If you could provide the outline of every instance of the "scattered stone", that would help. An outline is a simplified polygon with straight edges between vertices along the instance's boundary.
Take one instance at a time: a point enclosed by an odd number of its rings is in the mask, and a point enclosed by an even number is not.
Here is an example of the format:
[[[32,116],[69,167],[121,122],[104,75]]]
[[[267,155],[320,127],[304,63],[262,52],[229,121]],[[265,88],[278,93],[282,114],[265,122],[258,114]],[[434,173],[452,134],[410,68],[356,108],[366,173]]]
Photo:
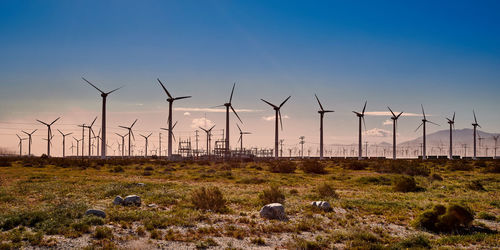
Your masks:
[[[123,202],[124,201],[122,197],[120,196],[116,196],[114,200],[113,199],[113,204],[116,205],[121,205]]]
[[[159,205],[153,203],[151,204],[146,205],[150,208],[157,208],[158,206]]]
[[[311,205],[317,208],[321,209],[325,211],[331,211],[332,209],[331,205],[326,201],[315,201],[311,203]]]
[[[260,216],[264,218],[271,219],[282,220],[286,220],[286,216],[285,212],[284,207],[282,204],[278,203],[272,203],[266,205],[261,208],[260,212]]]
[[[137,183],[138,186],[145,186],[145,184],[143,183]]]
[[[106,213],[104,211],[96,209],[88,209],[85,213],[85,215],[93,215],[99,217],[105,218],[106,217]]]
[[[135,195],[128,195],[130,196],[126,196],[122,203],[122,204],[126,206],[130,205],[134,205],[139,206],[141,205],[141,198],[139,196]]]

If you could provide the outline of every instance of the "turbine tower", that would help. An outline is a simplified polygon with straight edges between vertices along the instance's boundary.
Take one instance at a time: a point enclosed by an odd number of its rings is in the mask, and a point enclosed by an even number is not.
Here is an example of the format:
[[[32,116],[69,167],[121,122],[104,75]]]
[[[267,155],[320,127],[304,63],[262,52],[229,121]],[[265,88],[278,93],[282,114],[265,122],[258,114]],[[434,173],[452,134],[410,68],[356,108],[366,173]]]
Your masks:
[[[450,139],[449,144],[449,159],[452,160],[453,158],[453,130],[455,126],[454,124],[455,122],[455,111],[452,118],[453,119],[445,118],[448,120],[449,128],[449,135]]]
[[[476,150],[476,143],[477,127],[482,127],[478,124],[477,119],[475,113],[475,112],[473,109],[474,123],[472,124],[473,128],[473,159],[475,160],[477,159]]]
[[[23,140],[27,140],[29,138],[22,138],[18,135],[16,133],[16,135],[19,139],[19,145],[18,143],[19,149],[19,155],[22,156],[22,142]]]
[[[77,143],[77,156],[79,156],[79,146],[81,140],[83,142],[83,139],[76,139],[74,136],[73,138]],[[82,145],[83,148],[83,143]],[[83,154],[83,151],[82,152]]]
[[[402,112],[401,112],[397,115],[388,107],[392,115],[391,119],[393,120],[393,159],[395,160],[397,159],[396,142],[396,137],[397,121],[399,117],[404,113]]]
[[[117,136],[121,137],[122,141],[122,146],[121,144],[122,148],[121,150],[122,156],[123,158],[124,154],[124,138],[129,134],[121,135],[117,133],[114,134],[119,135]]]
[[[230,97],[229,102],[225,103],[225,104],[217,106],[215,107],[220,107],[225,106],[226,108],[226,128],[225,133],[226,131],[225,142],[225,157],[229,157],[230,155],[229,156],[230,150],[229,152],[230,143],[230,139],[229,141],[230,136],[229,121],[229,113],[230,113],[229,109],[231,109],[241,123],[243,123],[239,116],[234,109],[232,105],[232,99],[234,91],[235,85],[237,83],[234,83],[232,89]]]
[[[161,81],[158,79],[157,79],[159,83],[164,90],[168,97],[167,102],[169,103],[169,107],[168,126],[168,131],[172,131],[173,130],[172,121],[172,110],[173,102],[176,100],[191,98],[191,96],[186,96],[178,97],[174,98],[168,91]],[[172,132],[169,132],[168,139],[168,157],[170,158],[172,155]]]
[[[25,133],[28,137],[28,156],[31,156],[31,151],[32,139],[32,135],[38,130],[36,129],[34,130],[30,133],[28,133],[24,131],[21,132]]]
[[[359,129],[358,154],[358,160],[362,160],[363,159],[362,150],[362,121],[366,130],[366,126],[364,116],[366,108],[367,102],[366,100],[363,109],[361,113],[360,112],[352,111],[352,112],[356,114],[359,119]]]
[[[51,127],[56,121],[60,119],[60,117],[56,118],[54,121],[50,123],[46,123],[37,119],[37,121],[47,126],[48,130],[47,143],[47,156],[50,157],[50,148],[52,136]]]
[[[82,79],[96,89],[101,93],[102,101],[102,141],[101,145],[106,145],[106,99],[108,95],[123,87],[124,86],[120,87],[108,92],[104,92],[98,88],[90,82],[89,81],[82,77]],[[106,147],[102,146],[104,147],[101,147],[101,158],[105,158],[106,156]]]
[[[440,125],[426,119],[426,117],[424,109],[422,103],[421,105],[423,116],[422,123],[419,125],[415,131],[417,131],[422,125],[423,127],[423,136],[422,153],[422,160],[423,160],[427,159],[426,152],[426,123],[428,122],[435,125],[440,126]]]
[[[91,134],[93,134],[93,132],[92,128],[97,118],[97,115],[95,118],[89,126],[83,125],[84,128],[88,128],[89,135],[88,152],[89,157],[91,156],[92,148],[92,138]],[[83,155],[83,139],[82,141],[82,157]]]
[[[153,134],[151,133],[147,136],[145,136],[141,134],[139,135],[142,136],[145,140],[145,157],[147,157],[148,147],[148,141],[149,137]]]
[[[323,121],[324,115],[325,113],[334,112],[333,110],[324,110],[324,109],[319,99],[315,93],[315,95],[316,99],[320,107],[320,109],[318,112],[320,115],[320,159],[323,159],[324,146],[323,137]]]
[[[131,136],[132,136],[134,140],[135,140],[135,139],[132,129],[136,122],[137,122],[137,118],[132,124],[130,127],[120,126],[119,127],[123,128],[128,130],[128,135],[129,139],[128,137],[129,142],[128,147],[128,155],[130,158],[131,154]]]
[[[207,152],[207,156],[210,156],[210,152],[211,138],[211,133],[212,129],[216,126],[214,125],[209,129],[205,129],[201,127],[198,127],[201,129],[207,134],[206,139]]]
[[[177,125],[177,121],[176,121],[171,128],[172,129],[166,128],[161,128],[159,129],[164,130],[169,132],[169,134],[171,134],[173,140],[176,141],[174,132],[172,131],[174,130],[176,125]]]
[[[63,141],[62,140],[63,150],[63,159],[65,156],[65,137],[69,135],[74,134],[72,133],[65,134],[58,129],[58,132],[62,135]]]
[[[239,126],[238,124],[237,126],[240,132],[240,136],[238,142],[240,142],[240,150],[242,154],[243,151],[243,135],[247,134],[251,134],[251,132],[243,132]]]
[[[497,144],[499,136],[500,135],[495,135],[497,136],[493,136],[494,144],[495,142],[494,147],[494,159],[498,158],[497,157]]]
[[[283,105],[292,97],[290,96],[289,96],[278,106],[275,105],[263,99],[260,99],[264,102],[271,106],[275,111],[275,149],[274,147],[275,153],[275,159],[278,159],[278,150],[279,138],[278,119],[281,125],[281,131],[283,128],[282,123],[282,119],[280,110]]]

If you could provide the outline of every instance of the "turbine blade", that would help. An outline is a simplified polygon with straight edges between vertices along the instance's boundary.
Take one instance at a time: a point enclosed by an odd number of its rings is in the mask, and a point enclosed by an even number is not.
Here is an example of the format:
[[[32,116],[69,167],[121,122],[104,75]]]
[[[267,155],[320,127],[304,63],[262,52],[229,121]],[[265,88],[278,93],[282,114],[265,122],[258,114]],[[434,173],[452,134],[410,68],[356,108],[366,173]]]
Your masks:
[[[128,127],[123,126],[119,126],[120,128],[129,129]]]
[[[425,110],[424,112],[423,104],[421,104],[421,107],[424,119],[426,119]]]
[[[48,126],[50,125],[46,123],[37,119],[37,121],[47,126]]]
[[[396,116],[394,113],[390,108],[389,106],[388,108],[390,111],[393,117],[395,118]]]
[[[336,111],[330,110],[324,110],[323,112],[325,113],[334,112]]]
[[[180,97],[174,98],[174,100],[179,100],[193,97],[191,96],[184,96]]]
[[[321,110],[324,111],[324,109],[321,103],[320,102],[320,101],[316,94],[315,93],[315,97],[319,105]]]
[[[97,118],[97,115],[95,118],[89,127],[92,127],[95,122]]]
[[[172,136],[174,141],[176,141],[176,139],[174,133],[172,131]]]
[[[170,129],[166,128],[160,128],[160,129],[168,131]]]
[[[27,135],[31,135],[30,134],[24,131],[21,131]]]
[[[130,127],[131,129],[133,127],[138,120],[137,118]]]
[[[17,134],[16,135],[21,141],[21,137]]]
[[[31,134],[32,135],[33,134],[38,130],[36,129],[32,131]]]
[[[236,124],[240,132],[241,134],[242,132],[242,131],[238,124]]]
[[[367,102],[366,100],[361,114],[364,115],[366,108]]]
[[[454,124],[455,116],[455,111],[453,115],[452,121]]]
[[[213,125],[208,131],[210,132],[216,125]]]
[[[234,109],[232,105],[230,107],[233,112],[239,120],[242,124],[243,123],[241,119],[237,113]]]
[[[415,132],[423,125],[423,121],[417,128],[415,131]]]
[[[59,117],[56,119],[51,123],[49,124],[52,125],[62,117]]]
[[[210,107],[211,108],[216,108],[226,106],[224,105],[219,105]]]
[[[403,113],[404,112],[400,112],[397,116],[396,119],[398,119]]]
[[[106,95],[108,95],[124,87],[125,86],[122,86],[106,93]]]
[[[280,104],[279,108],[280,108],[292,97],[290,96],[288,97]]]
[[[282,119],[281,112],[282,111],[278,110],[279,120],[280,120],[281,130],[283,130]]]
[[[105,93],[90,82],[83,77],[82,78],[82,79],[96,89],[103,94]]]
[[[353,111],[352,112],[359,116],[361,116],[361,114],[359,112]]]
[[[133,139],[135,142],[135,137],[133,132],[130,128],[130,136],[131,134]]]
[[[428,122],[435,125],[440,126],[440,125],[431,121],[426,121]]]
[[[476,117],[475,112],[473,109],[474,120],[477,125],[477,121]]]
[[[236,82],[233,84],[233,85],[230,97],[229,102],[231,104],[234,91]]]
[[[278,107],[271,103],[263,99],[261,99],[261,100],[274,108],[278,108]]]
[[[177,124],[177,120],[172,127],[172,131],[173,130]],[[174,132],[172,132],[172,133],[173,133]]]
[[[63,134],[58,128],[57,130],[60,134],[64,136],[64,132]]]
[[[209,131],[205,129],[200,126],[199,128],[206,132],[207,134],[208,132]],[[166,130],[167,130],[167,129],[166,128]]]
[[[365,119],[363,115],[362,117],[363,124],[365,132],[366,135],[366,128],[367,130],[366,126]]]
[[[150,133],[147,137],[149,138],[153,133]]]
[[[157,78],[158,81],[161,86],[164,90],[166,94],[167,94],[169,98],[173,98],[171,95],[160,80],[161,79]]]
[[[242,136],[240,133],[240,136],[237,142],[238,144],[241,140]]]

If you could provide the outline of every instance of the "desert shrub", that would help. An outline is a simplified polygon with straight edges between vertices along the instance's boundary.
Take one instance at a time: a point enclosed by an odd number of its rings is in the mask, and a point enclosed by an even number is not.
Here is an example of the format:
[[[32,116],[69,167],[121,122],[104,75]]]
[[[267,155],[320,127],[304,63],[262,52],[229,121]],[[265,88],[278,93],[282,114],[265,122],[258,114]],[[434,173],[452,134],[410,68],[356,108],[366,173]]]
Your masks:
[[[152,174],[152,172],[150,171],[144,171],[143,174],[143,176],[151,176]]]
[[[114,166],[112,172],[116,173],[120,173],[125,171],[123,167],[121,166]]]
[[[296,195],[300,192],[296,189],[292,189],[289,191],[290,195]]]
[[[371,233],[367,231],[359,230],[357,230],[353,232],[349,235],[350,241],[348,241],[347,246],[350,249],[382,249],[381,239],[378,238],[378,237]]]
[[[94,238],[99,239],[112,239],[113,237],[113,232],[111,228],[104,226],[99,226],[98,228],[97,226],[93,235]]]
[[[434,206],[431,210],[425,211],[417,217],[413,224],[418,228],[427,230],[433,232],[450,232],[455,231],[461,227],[468,226],[470,225],[474,218],[473,212],[468,208],[460,205],[452,204],[447,208],[442,205],[438,205]]]
[[[376,172],[383,173],[388,173],[403,174],[413,176],[429,176],[430,172],[429,168],[424,165],[421,165],[419,161],[409,160],[393,160],[387,161],[374,165],[373,168]]]
[[[278,185],[272,184],[274,185],[270,185],[268,189],[263,190],[263,192],[259,194],[259,199],[262,205],[264,205],[272,203],[279,203],[283,204],[285,201],[285,196],[283,191]]]
[[[486,190],[482,184],[479,180],[474,180],[466,184],[466,187],[471,190],[478,191],[484,191]]]
[[[492,214],[482,211],[483,212],[478,213],[478,218],[481,219],[494,221],[496,220],[496,216]]]
[[[436,181],[443,181],[443,179],[439,174],[433,173],[430,177],[431,180]]]
[[[297,167],[295,162],[289,161],[281,160],[279,161],[274,161],[268,162],[268,170],[274,173],[294,173]]]
[[[8,158],[4,157],[0,157],[0,167],[9,167],[13,164],[11,164],[11,160]]]
[[[326,183],[322,183],[324,184],[319,185],[316,190],[320,198],[338,198],[338,195],[335,190],[332,186]]]
[[[363,184],[386,185],[391,185],[391,179],[385,176],[363,176],[356,179],[356,182]]]
[[[261,246],[265,246],[266,244],[265,240],[263,238],[259,237],[257,238],[255,238],[251,239],[251,243],[257,245]]]
[[[143,169],[146,171],[152,171],[155,169],[151,166],[148,166]]]
[[[431,247],[430,241],[426,236],[422,234],[419,234],[403,240],[396,245],[398,249],[430,249]]]
[[[489,173],[500,173],[500,161],[496,160],[498,161],[496,161],[492,164],[484,169],[484,172]]]
[[[162,239],[163,236],[162,235],[161,231],[160,231],[156,229],[155,229],[153,230],[152,230],[150,234],[150,238],[155,239]]]
[[[367,168],[368,168],[369,164],[365,162],[359,161],[350,161],[345,164],[343,164],[343,167],[347,169],[354,170],[363,170]]]
[[[207,210],[211,210],[217,212],[223,212],[226,208],[226,201],[223,196],[222,192],[216,187],[210,187],[206,188],[202,187],[193,191],[191,194],[191,203],[198,209]]]
[[[418,190],[414,177],[408,176],[400,176],[396,178],[395,177],[393,187],[394,191],[401,192],[413,192]]]
[[[325,166],[320,162],[316,160],[305,160],[301,162],[300,168],[301,170],[306,173],[320,174],[324,174],[328,172],[325,170]]]
[[[474,162],[474,166],[480,168],[485,168],[487,165],[485,161],[483,161],[479,160],[481,161],[476,161]]]
[[[447,166],[448,169],[452,171],[469,171],[473,170],[473,166],[467,161],[461,160],[457,160],[459,161],[450,161]]]
[[[246,184],[261,184],[267,182],[267,180],[256,177],[245,177],[240,180],[239,180],[235,183]]]

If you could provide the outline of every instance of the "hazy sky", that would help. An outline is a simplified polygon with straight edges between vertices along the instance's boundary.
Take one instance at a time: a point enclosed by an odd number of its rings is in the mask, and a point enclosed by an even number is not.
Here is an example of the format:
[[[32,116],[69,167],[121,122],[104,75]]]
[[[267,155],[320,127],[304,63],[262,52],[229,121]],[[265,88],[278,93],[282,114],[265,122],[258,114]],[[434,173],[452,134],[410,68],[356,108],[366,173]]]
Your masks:
[[[129,125],[137,117],[136,144],[141,147],[144,143],[139,134],[154,133],[151,143],[157,146],[159,127],[166,127],[167,107],[166,96],[155,80],[159,76],[174,95],[193,95],[192,99],[177,101],[173,119],[178,121],[176,137],[194,136],[195,124],[203,125],[205,116],[221,130],[224,126],[224,113],[201,110],[227,102],[233,82],[237,82],[233,104],[244,122],[241,127],[253,133],[245,138],[245,145],[272,147],[274,138],[273,110],[258,99],[263,98],[277,104],[292,94],[291,100],[283,107],[284,129],[281,134],[289,146],[296,145],[301,134],[315,151],[318,140],[318,106],[314,98],[316,92],[326,108],[337,111],[325,117],[325,144],[354,143],[357,139],[357,119],[351,110],[361,110],[364,100],[368,101],[367,111],[385,112],[388,105],[396,111],[419,113],[421,102],[432,120],[442,127],[429,127],[430,132],[447,128],[444,117],[457,111],[457,128],[471,127],[473,107],[485,132],[499,132],[500,120],[498,95],[500,88],[500,1],[208,1],[0,1],[0,145],[16,151],[17,139],[15,135],[22,129],[39,129],[34,138],[35,154],[44,153],[46,128],[36,124],[35,119],[50,120],[63,116],[53,128],[55,153],[60,154],[60,135],[55,129],[82,134],[75,124],[89,123],[100,114],[101,101],[98,92],[81,80],[82,75],[105,90],[126,86],[108,97],[108,136],[110,145],[118,139],[114,132],[125,133],[117,125]],[[366,120],[369,142],[391,141],[391,127],[383,123],[390,117],[369,115]],[[414,132],[421,118],[415,115],[400,118],[399,127],[400,141],[420,136],[420,132]],[[235,115],[231,115],[231,145],[235,147],[237,139]],[[100,125],[100,117],[97,122],[96,133]],[[200,144],[205,146],[203,134]]]

